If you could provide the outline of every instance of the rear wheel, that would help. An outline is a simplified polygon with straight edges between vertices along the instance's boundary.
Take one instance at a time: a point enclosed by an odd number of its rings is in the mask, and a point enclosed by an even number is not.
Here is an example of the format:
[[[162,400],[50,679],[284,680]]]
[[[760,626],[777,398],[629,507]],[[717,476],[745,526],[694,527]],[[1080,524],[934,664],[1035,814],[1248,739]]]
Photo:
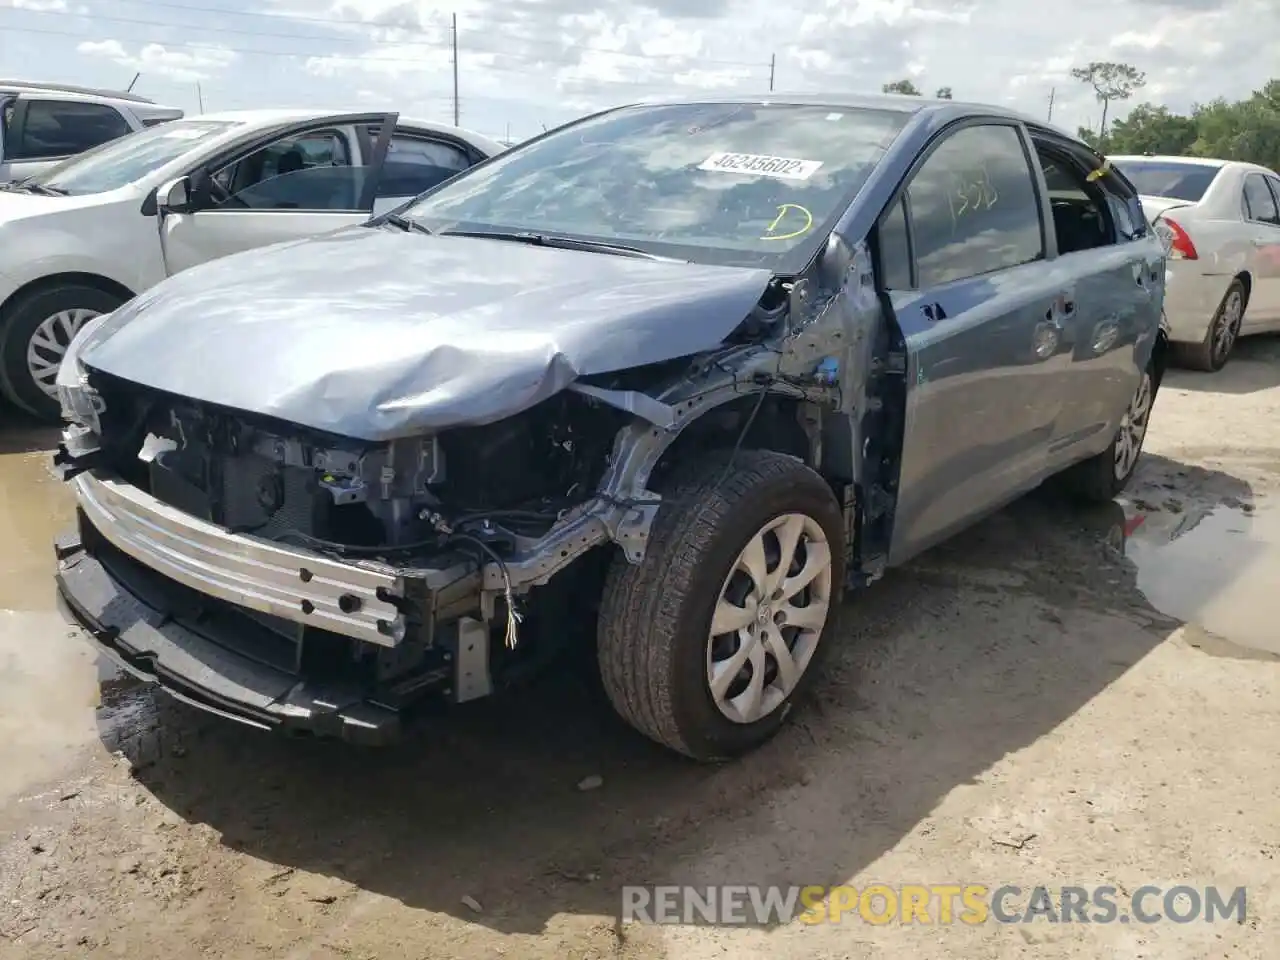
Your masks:
[[[698,760],[711,761],[741,755],[774,735],[818,669],[825,629],[839,599],[844,573],[844,521],[832,490],[819,475],[793,458],[767,451],[740,451],[726,476],[727,456],[710,457],[685,474],[665,496],[643,562],[636,567],[620,557],[613,562],[604,591],[598,641],[601,678],[612,705],[626,721],[656,742]]]
[[[63,284],[37,290],[21,296],[7,307],[0,321],[0,391],[17,406],[46,421],[57,422],[60,412],[56,389],[56,376],[63,356],[72,339],[89,320],[114,310],[125,300],[119,296],[84,284]]]
[[[1147,431],[1157,386],[1151,365],[1143,374],[1133,397],[1121,420],[1120,427],[1106,451],[1068,469],[1062,477],[1068,492],[1077,499],[1086,502],[1107,502],[1123,491],[1136,471]]]
[[[1179,365],[1192,369],[1215,373],[1225,365],[1238,338],[1247,304],[1247,295],[1243,282],[1236,278],[1231,283],[1210,324],[1203,341],[1198,344],[1175,344],[1175,355]]]

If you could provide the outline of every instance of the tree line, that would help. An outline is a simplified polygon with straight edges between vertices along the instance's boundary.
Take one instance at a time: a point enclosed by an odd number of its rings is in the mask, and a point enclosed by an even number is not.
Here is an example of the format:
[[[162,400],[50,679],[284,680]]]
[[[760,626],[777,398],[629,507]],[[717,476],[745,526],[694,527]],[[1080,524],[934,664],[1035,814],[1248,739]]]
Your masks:
[[[1146,85],[1145,73],[1127,63],[1097,61],[1072,69],[1072,78],[1091,87],[1102,111],[1097,128],[1080,126],[1077,135],[1099,150],[1113,154],[1152,154],[1197,156],[1253,162],[1280,171],[1280,79],[1272,79],[1245,99],[1232,102],[1222,97],[1196,106],[1184,114],[1150,102],[1139,103],[1124,118],[1108,122],[1116,103],[1129,100]],[[903,79],[882,85],[882,92],[922,97],[924,94],[911,79]],[[951,100],[951,87],[939,87],[933,96]]]

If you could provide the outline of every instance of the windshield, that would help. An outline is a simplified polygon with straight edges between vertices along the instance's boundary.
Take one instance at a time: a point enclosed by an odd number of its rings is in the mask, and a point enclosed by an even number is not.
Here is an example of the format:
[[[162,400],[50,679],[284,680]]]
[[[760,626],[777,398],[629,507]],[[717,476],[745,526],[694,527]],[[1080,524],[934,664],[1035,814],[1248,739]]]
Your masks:
[[[232,121],[178,120],[128,135],[76,156],[28,179],[32,182],[71,195],[81,195],[102,193],[128,185],[159,169],[187,152],[200,142],[219,135],[235,125]]]
[[[432,192],[402,211],[435,231],[528,232],[620,243],[655,253],[699,262],[770,267],[780,273],[798,272],[818,248],[909,117],[906,112],[780,104],[703,103],[625,107],[566,126],[537,141],[521,145]]]
[[[1183,162],[1141,161],[1127,160],[1122,163],[1114,164],[1133,185],[1141,195],[1174,199],[1194,203],[1200,200],[1221,169],[1219,165]]]

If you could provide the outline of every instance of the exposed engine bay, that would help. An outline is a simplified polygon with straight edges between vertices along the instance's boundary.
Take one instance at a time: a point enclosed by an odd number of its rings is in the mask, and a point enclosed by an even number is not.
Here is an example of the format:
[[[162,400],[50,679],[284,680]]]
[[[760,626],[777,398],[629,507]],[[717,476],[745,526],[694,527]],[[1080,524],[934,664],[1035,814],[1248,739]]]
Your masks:
[[[381,443],[363,443],[226,411],[96,376],[104,407],[101,448],[93,460],[182,512],[236,532],[340,554],[423,556],[457,543],[457,537],[479,538],[499,552],[512,548],[516,537],[541,535],[569,508],[587,498],[597,481],[623,418],[621,411],[579,394],[562,393],[517,416],[488,425]]]

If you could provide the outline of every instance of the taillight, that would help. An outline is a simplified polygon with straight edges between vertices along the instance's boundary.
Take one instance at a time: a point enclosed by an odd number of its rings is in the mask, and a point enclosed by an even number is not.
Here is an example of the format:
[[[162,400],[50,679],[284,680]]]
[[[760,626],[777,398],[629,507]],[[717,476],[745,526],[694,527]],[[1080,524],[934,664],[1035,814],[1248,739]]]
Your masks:
[[[1164,243],[1168,257],[1175,259],[1182,259],[1193,260],[1198,259],[1198,254],[1194,244],[1185,230],[1174,220],[1167,217],[1160,217],[1154,224],[1155,231]]]

